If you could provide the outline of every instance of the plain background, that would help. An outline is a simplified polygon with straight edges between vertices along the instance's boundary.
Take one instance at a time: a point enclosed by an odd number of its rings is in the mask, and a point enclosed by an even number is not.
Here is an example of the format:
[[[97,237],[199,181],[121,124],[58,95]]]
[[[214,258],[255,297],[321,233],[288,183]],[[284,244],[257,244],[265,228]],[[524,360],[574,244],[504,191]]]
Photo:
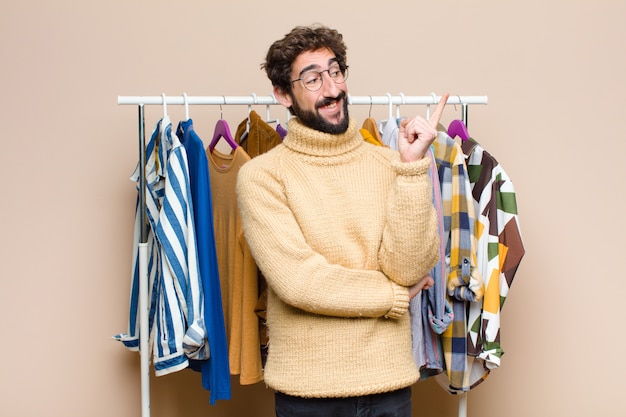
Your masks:
[[[140,410],[139,358],[110,337],[126,329],[135,193],[130,177],[137,160],[137,107],[117,105],[118,95],[269,95],[272,88],[259,66],[269,45],[296,25],[320,22],[340,29],[347,43],[350,68],[349,90],[352,95],[431,94],[488,95],[488,105],[469,107],[469,132],[500,162],[515,184],[526,252],[502,312],[502,341],[505,351],[501,367],[469,394],[469,416],[623,416],[626,337],[624,331],[624,202],[624,119],[626,112],[625,2],[608,0],[446,1],[212,1],[191,0],[171,1],[26,1],[4,0],[0,14],[0,180],[0,358],[0,416],[139,416]],[[233,399],[210,406],[198,374],[188,370],[152,380],[152,416],[273,416],[273,395],[262,383],[243,387],[233,377]],[[414,416],[456,416],[457,398],[444,392],[435,381],[430,380],[414,385]],[[216,106],[195,106],[190,114],[201,137],[209,138],[221,110]],[[246,116],[246,106],[222,109],[232,129]],[[146,107],[147,135],[163,112],[159,106]],[[445,125],[461,113],[449,105],[442,121]],[[169,106],[174,124],[183,116],[182,106]],[[373,106],[372,117],[387,117],[387,106]],[[362,121],[370,110],[362,105],[352,111]],[[404,114],[426,112],[423,107],[401,109]]]

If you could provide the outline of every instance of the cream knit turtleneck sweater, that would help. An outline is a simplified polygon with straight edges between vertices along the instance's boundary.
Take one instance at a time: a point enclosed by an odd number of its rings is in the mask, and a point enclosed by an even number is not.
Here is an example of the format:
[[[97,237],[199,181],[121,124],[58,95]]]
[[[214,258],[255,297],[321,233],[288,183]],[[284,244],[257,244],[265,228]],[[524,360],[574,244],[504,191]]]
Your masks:
[[[268,284],[267,318],[269,333],[269,352],[264,374],[266,384],[277,391],[301,397],[341,397],[385,392],[409,386],[418,380],[419,372],[412,357],[408,287],[418,281],[431,270],[438,258],[437,220],[432,203],[427,158],[411,163],[401,163],[396,151],[366,143],[358,133],[355,121],[351,119],[346,133],[334,135],[312,130],[293,118],[288,125],[288,133],[282,144],[244,164],[238,176],[237,191],[245,236],[253,255]]]

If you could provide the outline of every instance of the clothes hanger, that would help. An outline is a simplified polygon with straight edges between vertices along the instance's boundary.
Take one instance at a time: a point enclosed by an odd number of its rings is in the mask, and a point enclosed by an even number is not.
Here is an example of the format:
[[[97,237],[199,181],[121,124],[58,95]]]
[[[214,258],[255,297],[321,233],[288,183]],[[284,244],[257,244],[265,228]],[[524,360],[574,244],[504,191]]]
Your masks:
[[[464,121],[460,119],[454,119],[450,124],[447,130],[448,135],[453,139],[458,136],[462,141],[467,141],[470,137],[468,130]],[[459,96],[459,101],[461,101],[460,98]]]
[[[246,130],[242,133],[240,138],[239,139],[239,145],[242,145],[247,139],[249,134],[251,122],[251,119],[252,105],[248,105],[248,113],[246,125]],[[254,96],[255,100],[256,102],[256,96],[255,98]]]
[[[233,138],[227,121],[223,119],[222,108],[220,104],[220,118],[217,122],[214,130],[214,134],[212,139],[209,145],[209,151],[212,152],[219,141],[222,137],[228,143],[230,147],[234,150],[238,147],[238,145]]]
[[[375,141],[377,145],[383,145],[382,140],[377,121],[372,117],[373,100],[372,96],[368,96],[370,97],[370,105],[368,117],[364,121],[362,125],[361,129],[365,129]]]
[[[167,105],[165,93],[162,93],[162,98],[163,112],[163,116],[164,118],[167,117]]]
[[[426,120],[430,120],[430,108],[431,104],[427,104],[426,107]],[[430,94],[433,99],[433,103],[432,104],[436,105],[438,102],[436,93],[432,92]]]
[[[187,121],[190,119],[189,114],[189,107],[188,98],[186,93],[183,93],[184,102],[185,110],[185,117]]]
[[[449,136],[453,139],[458,136],[463,141],[469,140],[470,136],[466,126],[465,125],[462,120],[454,119],[450,124],[447,130]]]
[[[385,120],[379,120],[376,122],[377,128],[381,133],[384,129],[387,123],[393,119],[393,113],[392,98],[391,93],[386,93],[386,95],[388,99],[388,118]]]
[[[401,91],[399,94],[399,95],[401,99],[401,102],[396,105],[396,118],[398,122],[398,126],[399,125],[401,117],[400,106],[406,104],[404,95]]]
[[[246,130],[244,131],[239,139],[239,143],[240,145],[244,143],[247,139],[249,134],[251,122],[251,119],[252,105],[248,105],[248,114],[246,126]],[[258,104],[258,102],[257,97],[255,93],[251,93],[251,95],[253,99],[253,104]],[[268,113],[269,115],[269,111],[268,109]]]
[[[394,119],[398,127],[400,126],[402,120],[407,118],[405,117],[407,116],[402,116],[401,113],[400,109],[401,105],[407,104],[406,103],[404,94],[400,91],[399,95],[401,99],[400,104],[399,102],[396,106],[396,115],[395,119]],[[389,95],[390,99],[391,101],[391,95],[390,97]],[[391,107],[390,110],[391,112]]]
[[[190,128],[192,124],[191,120],[189,116],[189,106],[187,93],[183,92],[183,99],[185,110],[185,119],[179,123],[176,130],[176,134],[182,142],[185,135],[185,130]]]
[[[287,131],[279,122],[276,127],[276,131],[282,139],[284,139],[288,132]]]
[[[270,106],[268,103],[266,106],[266,117],[265,122],[269,124],[272,123],[276,123],[276,127],[275,130],[283,140],[287,133],[287,132],[285,128],[281,125],[279,120],[278,118],[272,119],[270,116]]]
[[[269,124],[271,123],[275,123],[279,126],[280,122],[278,118],[274,119],[271,119],[270,114],[270,104],[266,105],[266,118],[265,122]]]

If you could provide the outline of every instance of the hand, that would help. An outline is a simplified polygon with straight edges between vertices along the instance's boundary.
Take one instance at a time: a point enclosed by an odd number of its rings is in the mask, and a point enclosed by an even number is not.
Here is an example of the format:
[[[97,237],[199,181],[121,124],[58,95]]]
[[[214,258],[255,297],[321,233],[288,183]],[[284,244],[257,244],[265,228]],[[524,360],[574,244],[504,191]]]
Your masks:
[[[434,281],[432,277],[430,275],[426,275],[417,283],[410,287],[409,288],[409,295],[411,299],[421,292],[421,290],[424,289],[426,290],[430,288],[434,285]]]
[[[441,98],[429,121],[418,115],[411,119],[406,119],[402,121],[399,129],[398,142],[398,148],[402,162],[412,162],[421,159],[425,154],[437,135],[437,128],[446,104],[449,94],[445,93]]]

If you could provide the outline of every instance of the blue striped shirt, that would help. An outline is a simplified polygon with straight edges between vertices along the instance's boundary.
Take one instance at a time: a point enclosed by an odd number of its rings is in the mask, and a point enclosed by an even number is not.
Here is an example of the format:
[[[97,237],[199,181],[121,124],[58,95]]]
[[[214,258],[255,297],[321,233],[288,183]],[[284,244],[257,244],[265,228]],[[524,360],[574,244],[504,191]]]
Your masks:
[[[155,127],[146,150],[146,212],[149,223],[148,243],[149,329],[149,342],[156,375],[160,376],[186,368],[189,364],[188,359],[205,359],[209,357],[209,348],[204,320],[202,283],[200,278],[193,220],[193,212],[189,181],[187,156],[178,138],[172,134],[172,124],[166,115]],[[137,202],[136,210],[132,281],[128,333],[115,335],[116,339],[132,350],[139,350],[139,328],[138,301],[139,274],[138,255],[140,207]],[[134,182],[139,182],[139,166],[131,178]]]

